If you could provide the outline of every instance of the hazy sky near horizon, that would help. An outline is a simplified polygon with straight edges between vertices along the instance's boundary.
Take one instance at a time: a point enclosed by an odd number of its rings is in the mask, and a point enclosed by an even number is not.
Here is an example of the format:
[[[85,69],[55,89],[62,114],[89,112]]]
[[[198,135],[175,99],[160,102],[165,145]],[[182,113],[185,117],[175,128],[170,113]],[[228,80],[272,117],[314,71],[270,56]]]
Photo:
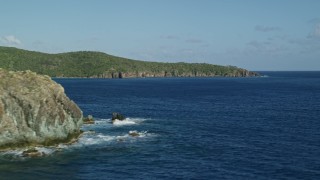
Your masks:
[[[25,0],[0,0],[0,45],[51,53],[85,50],[99,51],[118,56],[148,61],[209,63],[224,65],[233,65],[253,70],[320,70],[320,0]]]

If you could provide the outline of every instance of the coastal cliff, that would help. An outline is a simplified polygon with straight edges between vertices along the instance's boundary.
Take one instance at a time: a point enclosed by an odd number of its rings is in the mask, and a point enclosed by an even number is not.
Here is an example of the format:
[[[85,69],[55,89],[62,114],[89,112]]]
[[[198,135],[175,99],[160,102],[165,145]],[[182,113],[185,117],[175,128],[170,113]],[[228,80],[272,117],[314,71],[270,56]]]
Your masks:
[[[52,80],[49,76],[37,75],[36,73],[29,71],[21,71],[17,72],[9,71],[0,68],[0,149],[40,145],[53,145],[62,142],[67,142],[80,134],[80,127],[82,124],[82,112],[76,104],[65,95],[63,87]]]
[[[223,73],[219,72],[212,71],[204,72],[200,70],[201,71],[194,71],[190,70],[180,71],[174,70],[168,71],[164,70],[160,71],[138,71],[134,72],[132,71],[126,72],[128,71],[123,72],[107,71],[101,74],[97,75],[90,76],[87,78],[136,78],[167,77],[251,77],[260,76],[258,73],[239,68],[230,67],[231,70]]]
[[[9,47],[0,47],[0,68],[17,71],[30,70],[39,74],[48,75],[51,77],[68,77],[91,78],[133,78],[156,77],[249,77],[260,76],[258,73],[249,71],[244,69],[233,66],[225,66],[203,63],[186,63],[182,62],[174,63],[154,62],[134,60],[110,55],[101,52],[87,51],[71,52],[55,54],[50,54],[25,50]]]

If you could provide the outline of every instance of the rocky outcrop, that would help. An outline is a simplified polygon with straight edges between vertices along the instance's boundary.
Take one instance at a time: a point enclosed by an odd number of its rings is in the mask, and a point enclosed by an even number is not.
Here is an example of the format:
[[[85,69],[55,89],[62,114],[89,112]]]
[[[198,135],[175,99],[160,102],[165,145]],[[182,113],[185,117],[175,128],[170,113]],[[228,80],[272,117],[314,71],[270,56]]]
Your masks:
[[[126,119],[127,118],[123,115],[119,113],[115,112],[112,113],[112,119],[111,117],[112,123],[115,123],[117,121],[122,121]]]
[[[112,121],[118,120],[123,121],[121,120],[125,120],[125,116],[119,113],[115,112],[113,112],[112,115]]]
[[[34,148],[33,148],[26,150],[22,152],[22,156],[25,157],[40,157],[45,155],[45,153],[41,152]]]
[[[25,146],[44,145],[51,145],[63,142],[67,142],[80,135],[80,127],[82,124],[82,112],[76,104],[65,95],[63,87],[52,80],[49,76],[38,75],[30,71],[13,72],[0,69],[0,148],[12,148]]]
[[[134,130],[135,131],[129,131],[129,135],[133,137],[139,137],[140,136],[139,132]]]
[[[83,118],[83,124],[94,124],[95,120],[94,122],[94,119],[92,115],[89,115],[85,118]]]

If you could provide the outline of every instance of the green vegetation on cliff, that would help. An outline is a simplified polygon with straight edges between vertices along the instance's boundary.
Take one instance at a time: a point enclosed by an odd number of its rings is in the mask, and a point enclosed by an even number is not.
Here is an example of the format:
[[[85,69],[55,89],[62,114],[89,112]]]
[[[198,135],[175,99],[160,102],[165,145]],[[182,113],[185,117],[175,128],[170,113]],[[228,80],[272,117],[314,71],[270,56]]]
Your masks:
[[[52,54],[30,51],[9,47],[0,47],[0,68],[11,70],[30,70],[41,74],[45,74],[54,77],[86,77],[109,78],[144,77],[197,77],[218,76],[239,77],[256,76],[259,74],[232,66],[222,66],[203,63],[169,63],[151,62],[132,60],[114,56],[99,52],[86,51]]]

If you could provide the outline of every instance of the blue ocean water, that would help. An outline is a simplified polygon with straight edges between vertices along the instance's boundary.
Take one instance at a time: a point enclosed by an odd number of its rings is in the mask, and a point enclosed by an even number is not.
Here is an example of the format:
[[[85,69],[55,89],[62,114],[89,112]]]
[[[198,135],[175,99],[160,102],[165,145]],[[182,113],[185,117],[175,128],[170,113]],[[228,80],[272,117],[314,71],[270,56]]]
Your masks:
[[[96,119],[96,124],[83,126],[85,132],[78,142],[70,146],[62,145],[58,148],[42,148],[49,155],[38,158],[27,158],[21,157],[21,152],[15,151],[0,154],[0,179],[160,179],[320,179],[320,72],[261,72],[267,76],[256,78],[172,78],[118,79],[54,79],[63,85],[68,96],[77,103],[86,115],[93,115]],[[120,112],[128,118],[123,122],[117,122],[114,126],[110,120],[112,112]],[[133,137],[128,135],[129,131],[137,131],[141,136]]]

